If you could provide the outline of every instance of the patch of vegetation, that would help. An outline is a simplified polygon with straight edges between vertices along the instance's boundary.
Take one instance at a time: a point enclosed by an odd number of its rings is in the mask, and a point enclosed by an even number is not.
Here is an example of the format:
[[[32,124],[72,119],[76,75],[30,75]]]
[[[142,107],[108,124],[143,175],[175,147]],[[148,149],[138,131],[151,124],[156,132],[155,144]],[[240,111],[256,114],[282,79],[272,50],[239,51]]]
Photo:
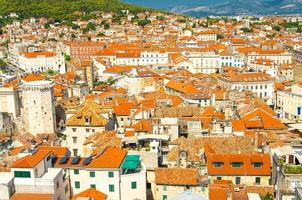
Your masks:
[[[261,200],[274,200],[274,196],[272,194],[268,193],[265,195],[267,196],[261,197]]]
[[[239,29],[241,30],[245,33],[248,33],[253,32],[252,29],[244,27],[244,28]]]
[[[21,19],[32,17],[44,17],[51,18],[59,20],[74,20],[79,18],[79,11],[82,18],[90,19],[96,16],[92,13],[96,11],[111,12],[118,12],[121,10],[128,10],[132,13],[142,12],[147,11],[152,11],[152,9],[148,9],[140,6],[132,5],[124,3],[118,0],[25,0],[0,0],[0,15],[5,16],[9,15],[11,13],[17,13]]]
[[[285,165],[284,164],[283,169],[286,174],[302,174],[302,166],[300,165]]]

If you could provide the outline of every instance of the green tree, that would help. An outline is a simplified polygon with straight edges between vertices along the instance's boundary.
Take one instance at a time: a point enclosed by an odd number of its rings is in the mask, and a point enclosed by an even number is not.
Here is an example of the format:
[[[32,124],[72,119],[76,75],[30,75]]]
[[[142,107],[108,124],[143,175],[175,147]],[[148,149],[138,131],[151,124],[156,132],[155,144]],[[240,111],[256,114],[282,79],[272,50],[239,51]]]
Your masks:
[[[106,30],[110,29],[110,26],[107,22],[104,26],[105,31]]]
[[[49,29],[50,28],[50,24],[49,23],[45,23],[44,26],[45,29]]]
[[[146,19],[142,20],[140,20],[138,21],[138,25],[143,27],[146,26],[146,25],[151,23],[151,21]]]
[[[88,23],[86,28],[89,30],[96,30],[95,24],[90,22]]]
[[[71,59],[70,55],[65,54],[64,56],[65,60],[66,61],[70,61]]]
[[[263,197],[262,196],[261,200],[274,200],[274,196],[272,194],[268,193]]]
[[[278,26],[273,26],[273,28],[274,30],[279,32],[281,29],[281,27],[277,25]]]

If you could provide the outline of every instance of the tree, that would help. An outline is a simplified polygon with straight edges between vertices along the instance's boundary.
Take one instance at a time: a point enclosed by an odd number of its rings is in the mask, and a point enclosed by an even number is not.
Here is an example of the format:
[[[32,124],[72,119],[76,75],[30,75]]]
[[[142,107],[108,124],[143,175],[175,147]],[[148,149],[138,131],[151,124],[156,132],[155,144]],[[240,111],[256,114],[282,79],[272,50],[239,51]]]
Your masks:
[[[98,37],[102,37],[106,35],[105,34],[101,32],[97,34]]]
[[[110,29],[110,26],[107,22],[104,26],[105,31],[106,30]]]
[[[252,30],[248,28],[245,27],[240,29],[241,30],[245,33],[253,32],[252,31]]]
[[[267,192],[266,196],[262,197],[261,200],[274,200],[274,196],[272,194],[268,193]]]
[[[160,21],[164,21],[165,19],[165,17],[163,16],[157,16],[156,19]]]
[[[65,60],[66,61],[70,61],[71,59],[70,55],[65,54],[64,56]]]
[[[281,27],[277,25],[278,26],[273,26],[273,28],[274,30],[279,32],[281,29]]]
[[[49,23],[45,23],[44,26],[45,29],[49,29],[50,28],[50,24]]]
[[[89,22],[86,27],[88,30],[96,30],[95,24],[91,22]]]
[[[151,21],[146,19],[142,20],[140,20],[138,21],[138,25],[143,27],[146,26],[146,25],[151,23]]]

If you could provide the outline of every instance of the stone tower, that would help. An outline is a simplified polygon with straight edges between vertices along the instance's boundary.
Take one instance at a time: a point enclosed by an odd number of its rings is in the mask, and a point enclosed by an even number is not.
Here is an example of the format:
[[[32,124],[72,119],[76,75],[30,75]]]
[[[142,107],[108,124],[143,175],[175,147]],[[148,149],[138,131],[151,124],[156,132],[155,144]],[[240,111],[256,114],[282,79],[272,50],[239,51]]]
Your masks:
[[[24,83],[22,87],[23,91],[23,111],[22,115],[25,123],[26,131],[30,133],[35,136],[40,133],[55,133],[56,127],[55,109],[53,93],[53,82],[49,81],[33,81],[31,82]]]

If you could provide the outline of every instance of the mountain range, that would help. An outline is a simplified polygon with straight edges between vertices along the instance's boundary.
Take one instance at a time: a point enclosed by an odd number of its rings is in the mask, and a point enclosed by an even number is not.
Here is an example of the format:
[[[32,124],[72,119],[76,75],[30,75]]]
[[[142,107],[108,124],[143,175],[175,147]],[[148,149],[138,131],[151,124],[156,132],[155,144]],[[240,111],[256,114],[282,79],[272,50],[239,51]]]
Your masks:
[[[241,15],[272,15],[295,14],[302,14],[302,0],[225,0],[227,1],[219,0],[124,0],[125,2],[154,8],[161,9],[173,12],[194,16],[199,16],[216,15],[220,16]]]

